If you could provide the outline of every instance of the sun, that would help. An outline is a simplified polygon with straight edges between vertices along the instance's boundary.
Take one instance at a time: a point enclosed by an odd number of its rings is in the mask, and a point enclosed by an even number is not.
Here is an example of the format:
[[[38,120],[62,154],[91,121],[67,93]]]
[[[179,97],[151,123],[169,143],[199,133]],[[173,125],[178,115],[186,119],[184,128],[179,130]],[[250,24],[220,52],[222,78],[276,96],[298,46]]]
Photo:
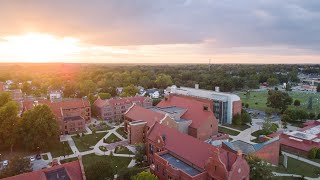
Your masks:
[[[12,36],[8,36],[2,37],[2,42],[0,38],[0,59],[16,61],[23,62],[53,62],[66,60],[76,53],[80,52],[79,39],[71,37],[60,37],[49,34],[37,33],[29,33],[25,34]]]

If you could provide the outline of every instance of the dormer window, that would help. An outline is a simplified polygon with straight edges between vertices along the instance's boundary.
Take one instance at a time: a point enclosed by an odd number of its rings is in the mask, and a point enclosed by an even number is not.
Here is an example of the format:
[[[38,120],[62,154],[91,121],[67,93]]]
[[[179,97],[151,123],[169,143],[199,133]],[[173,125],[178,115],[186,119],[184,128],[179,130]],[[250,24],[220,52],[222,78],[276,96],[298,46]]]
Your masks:
[[[203,110],[206,111],[208,111],[208,106],[203,106]]]

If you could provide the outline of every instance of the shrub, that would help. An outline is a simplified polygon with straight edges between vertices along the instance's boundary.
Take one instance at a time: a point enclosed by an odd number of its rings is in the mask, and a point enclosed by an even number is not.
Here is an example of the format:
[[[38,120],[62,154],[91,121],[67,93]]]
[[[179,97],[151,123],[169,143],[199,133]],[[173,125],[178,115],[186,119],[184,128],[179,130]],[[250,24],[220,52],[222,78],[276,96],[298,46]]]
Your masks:
[[[319,159],[320,159],[320,147],[318,150],[317,148],[316,158]]]
[[[76,135],[77,138],[80,138],[80,134],[78,132]]]
[[[313,120],[313,119],[317,118],[316,117],[315,113],[311,112],[310,114],[309,112],[309,118]]]
[[[258,105],[258,102],[255,102],[256,105]]]
[[[317,154],[318,149],[315,147],[311,149],[310,149],[308,153],[308,157],[311,159],[315,159]]]
[[[232,124],[237,125],[241,125],[242,123],[241,115],[240,114],[236,114],[233,118],[232,120]]]
[[[247,102],[245,105],[245,108],[249,108],[249,104]]]

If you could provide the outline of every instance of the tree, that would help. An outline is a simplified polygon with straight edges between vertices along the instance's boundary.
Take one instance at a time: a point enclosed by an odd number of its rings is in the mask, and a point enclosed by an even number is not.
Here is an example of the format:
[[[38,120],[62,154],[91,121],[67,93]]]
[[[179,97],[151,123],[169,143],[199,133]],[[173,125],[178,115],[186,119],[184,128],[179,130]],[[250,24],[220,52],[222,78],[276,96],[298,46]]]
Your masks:
[[[242,123],[241,115],[239,114],[237,114],[233,116],[232,120],[232,124],[237,125],[241,125]]]
[[[86,176],[88,180],[98,180],[113,179],[114,174],[114,170],[110,163],[111,162],[105,161],[97,161],[95,162],[86,168]]]
[[[97,85],[91,80],[86,80],[81,83],[80,84],[80,91],[83,93],[87,96],[90,94],[95,92],[97,88]]]
[[[317,87],[316,91],[319,92],[320,92],[320,82],[317,86]]]
[[[75,97],[76,95],[76,93],[77,89],[75,84],[73,83],[68,83],[65,85],[65,89],[64,87],[63,93],[64,97]]]
[[[244,110],[241,114],[242,123],[244,124],[249,123],[251,124],[252,123],[252,119],[250,115],[247,111]]]
[[[273,178],[272,170],[273,171],[272,167],[269,163],[265,162],[258,157],[253,155],[249,155],[245,156],[248,163],[250,167],[250,179],[268,180]]]
[[[122,97],[129,97],[134,96],[140,91],[135,86],[131,84],[131,85],[128,86],[123,88],[123,90],[121,94]]]
[[[313,148],[309,150],[308,155],[309,158],[311,159],[315,159],[317,154],[318,148],[314,147]]]
[[[267,81],[268,85],[273,86],[277,85],[278,83],[279,85],[279,80],[277,78],[271,77],[272,78],[268,78]]]
[[[286,91],[292,91],[291,85],[288,83],[286,86]]]
[[[278,125],[271,122],[270,118],[266,118],[265,121],[264,121],[262,126],[263,134],[267,135],[277,131],[278,127]]]
[[[9,165],[8,163],[8,167],[4,168],[0,174],[0,178],[3,178],[13,176],[24,173],[33,171],[32,170],[32,169],[29,159],[27,159],[23,157],[16,156],[11,159]]]
[[[309,118],[312,120],[316,118],[316,117],[315,113],[311,112],[309,114]]]
[[[155,82],[159,89],[160,88],[167,88],[168,86],[173,84],[172,80],[170,75],[163,74],[159,74],[156,79]]]
[[[151,173],[146,171],[143,171],[136,175],[131,177],[131,180],[158,180],[158,177]]]
[[[320,112],[317,117],[317,119],[320,119]]]
[[[291,120],[290,116],[286,114],[283,114],[281,117],[282,124],[284,127],[285,129],[287,125],[287,122],[290,122]]]
[[[300,102],[297,98],[294,102],[294,106],[298,107],[299,105],[300,107]]]
[[[111,98],[111,94],[107,93],[100,93],[98,94],[100,98],[104,100],[105,99],[110,99]]]
[[[33,150],[41,148],[42,149],[46,149],[52,144],[57,142],[59,133],[59,127],[56,119],[53,113],[50,108],[46,105],[37,105],[32,109],[27,111],[23,114],[22,119],[21,133],[23,136],[24,143],[27,148],[29,149],[33,149]]]
[[[312,110],[313,106],[313,99],[311,95],[309,98],[308,105],[308,109],[311,110]]]
[[[0,107],[4,105],[13,99],[12,98],[12,97],[10,93],[6,92],[2,92],[1,94],[0,92]]]
[[[16,102],[10,101],[0,108],[0,144],[10,147],[11,152],[13,151],[13,147],[16,143],[19,138],[19,131],[18,133],[19,127],[19,123],[18,110],[18,106]]]
[[[268,91],[267,106],[272,108],[281,110],[281,112],[283,112],[287,109],[288,105],[291,105],[293,100],[292,99],[288,94],[288,93],[283,92],[279,91],[270,90]]]
[[[143,76],[139,79],[139,83],[142,87],[147,88],[151,87],[152,86],[152,82],[148,76]]]
[[[141,169],[136,167],[132,167],[134,168],[122,168],[118,173],[118,179],[121,180],[127,180],[131,178],[132,176],[136,175],[144,170]]]
[[[144,162],[146,154],[146,151],[145,144],[141,143],[136,145],[136,150],[135,159],[137,163],[138,164],[142,164]]]

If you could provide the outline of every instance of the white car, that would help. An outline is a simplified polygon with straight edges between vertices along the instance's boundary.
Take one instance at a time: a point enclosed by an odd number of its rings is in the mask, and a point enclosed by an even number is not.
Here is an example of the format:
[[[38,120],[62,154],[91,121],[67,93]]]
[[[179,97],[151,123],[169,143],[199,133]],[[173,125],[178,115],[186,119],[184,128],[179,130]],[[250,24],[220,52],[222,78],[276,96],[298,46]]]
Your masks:
[[[30,160],[31,162],[35,160],[35,157],[33,156],[29,158],[31,159]]]
[[[3,166],[7,166],[9,162],[8,160],[4,160],[3,162]]]

